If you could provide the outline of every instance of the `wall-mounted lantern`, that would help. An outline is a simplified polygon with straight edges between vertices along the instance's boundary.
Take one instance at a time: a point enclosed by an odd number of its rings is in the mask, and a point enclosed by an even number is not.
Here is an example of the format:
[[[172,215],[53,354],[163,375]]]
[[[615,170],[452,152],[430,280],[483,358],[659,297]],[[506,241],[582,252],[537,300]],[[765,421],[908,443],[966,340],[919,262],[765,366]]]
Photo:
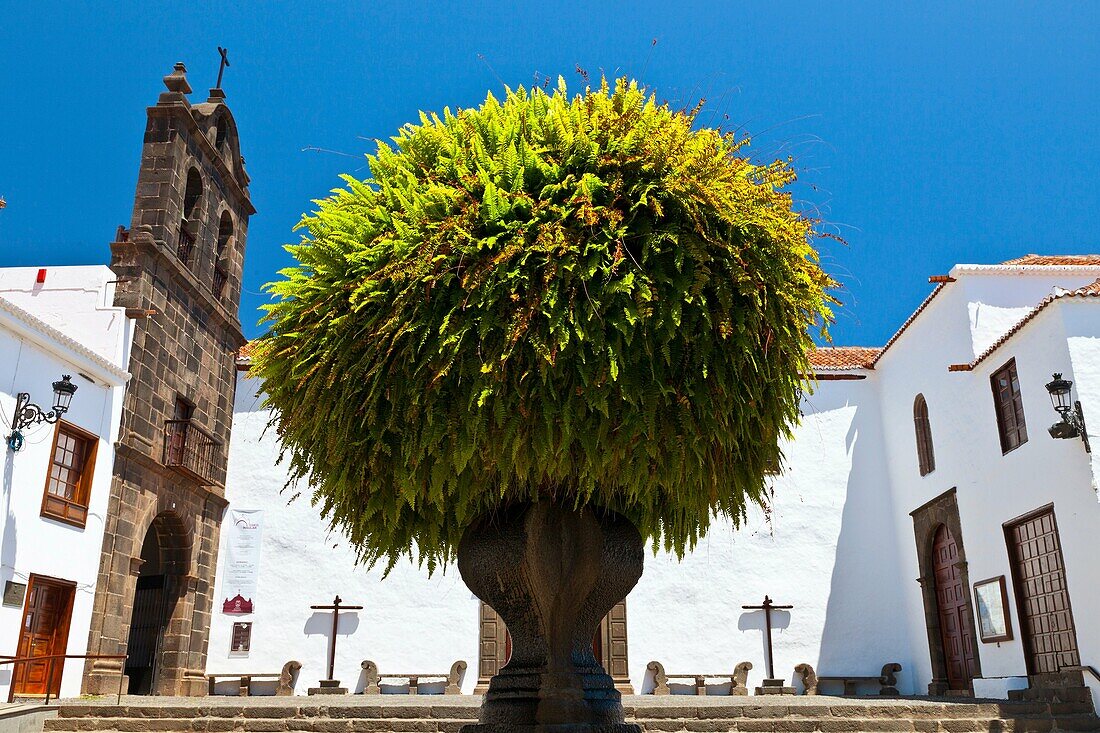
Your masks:
[[[1054,373],[1052,381],[1046,384],[1046,388],[1050,395],[1053,407],[1061,417],[1061,421],[1051,426],[1048,431],[1053,438],[1060,439],[1070,439],[1080,437],[1084,444],[1087,453],[1091,453],[1091,447],[1089,441],[1082,408],[1080,401],[1076,401],[1071,405],[1070,395],[1072,384],[1070,380],[1063,379],[1061,373]]]
[[[30,401],[30,393],[21,392],[17,394],[17,401],[12,424],[12,432],[8,437],[7,441],[9,448],[13,451],[18,451],[23,447],[25,440],[21,431],[25,428],[42,422],[55,423],[69,408],[73,395],[77,390],[77,386],[71,383],[71,375],[63,375],[61,380],[55,381],[52,385],[55,399],[52,409],[48,412]]]

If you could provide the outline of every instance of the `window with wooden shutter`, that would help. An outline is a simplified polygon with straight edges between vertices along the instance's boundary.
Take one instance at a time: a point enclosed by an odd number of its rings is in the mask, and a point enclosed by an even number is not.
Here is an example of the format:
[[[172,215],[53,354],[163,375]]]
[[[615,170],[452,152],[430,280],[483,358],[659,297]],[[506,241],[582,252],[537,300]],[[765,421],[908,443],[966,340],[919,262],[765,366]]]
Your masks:
[[[1014,358],[990,376],[991,380],[1002,452],[1007,453],[1028,441],[1018,376]]]
[[[935,462],[927,403],[922,394],[917,394],[914,405],[914,418],[917,450],[919,466],[921,476],[925,476],[935,470]]]
[[[96,448],[98,440],[95,436],[60,420],[56,428],[41,512],[42,516],[55,519],[82,527],[86,524]]]

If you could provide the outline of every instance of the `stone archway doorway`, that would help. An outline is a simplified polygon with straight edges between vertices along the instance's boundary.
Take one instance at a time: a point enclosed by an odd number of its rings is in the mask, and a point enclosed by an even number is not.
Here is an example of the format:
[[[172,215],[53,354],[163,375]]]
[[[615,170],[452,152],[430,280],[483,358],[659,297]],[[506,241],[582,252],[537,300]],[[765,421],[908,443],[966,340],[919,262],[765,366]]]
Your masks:
[[[125,673],[128,679],[128,694],[173,694],[178,670],[165,665],[166,657],[176,644],[170,633],[171,623],[183,590],[188,558],[188,534],[181,520],[173,514],[165,512],[156,516],[145,535],[140,554],[140,567],[136,580],[127,644]]]
[[[928,689],[929,695],[960,694],[973,695],[971,680],[982,675],[969,593],[970,584],[962,528],[954,489],[950,489],[910,513],[913,520],[919,576],[924,609],[932,676]]]
[[[601,622],[593,639],[593,650],[597,659],[613,679],[617,690],[624,694],[634,694],[629,677],[627,649],[626,603],[625,599],[614,606]],[[488,689],[489,679],[501,669],[510,657],[511,640],[503,620],[490,606],[482,602],[479,605],[479,675],[474,694],[483,694]]]

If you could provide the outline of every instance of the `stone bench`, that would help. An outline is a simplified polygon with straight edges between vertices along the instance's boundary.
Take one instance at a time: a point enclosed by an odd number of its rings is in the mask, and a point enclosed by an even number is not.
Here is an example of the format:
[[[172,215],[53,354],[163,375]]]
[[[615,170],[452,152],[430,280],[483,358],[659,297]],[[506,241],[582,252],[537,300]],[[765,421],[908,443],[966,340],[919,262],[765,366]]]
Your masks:
[[[420,694],[418,689],[423,679],[428,679],[445,684],[443,695],[459,695],[467,666],[465,661],[459,660],[454,663],[448,673],[435,674],[431,673],[380,673],[376,664],[372,661],[367,660],[360,663],[365,675],[365,686],[362,694],[383,694],[381,688],[381,680],[387,680],[398,679],[408,686],[410,695]]]
[[[735,696],[744,696],[748,694],[747,683],[747,676],[753,665],[749,662],[743,662],[737,665],[732,674],[668,674],[662,664],[657,661],[651,661],[646,668],[654,673],[654,688],[651,694],[656,695],[670,695],[671,691],[668,684],[668,680],[693,680],[696,695],[707,695],[707,679],[729,681],[731,686],[728,694]]]
[[[800,675],[804,686],[806,695],[818,695],[821,682],[833,683],[840,682],[843,686],[843,695],[857,695],[857,684],[864,683],[879,684],[879,695],[895,696],[900,694],[897,688],[897,673],[903,669],[899,663],[888,663],[883,666],[880,675],[876,676],[858,675],[818,675],[810,664],[800,664],[795,667],[795,672]]]
[[[216,684],[219,679],[238,679],[238,696],[251,696],[251,682],[256,679],[273,679],[277,680],[275,696],[293,696],[294,679],[302,666],[299,662],[292,660],[287,662],[279,673],[207,673],[208,687],[208,694],[212,696],[216,695]]]

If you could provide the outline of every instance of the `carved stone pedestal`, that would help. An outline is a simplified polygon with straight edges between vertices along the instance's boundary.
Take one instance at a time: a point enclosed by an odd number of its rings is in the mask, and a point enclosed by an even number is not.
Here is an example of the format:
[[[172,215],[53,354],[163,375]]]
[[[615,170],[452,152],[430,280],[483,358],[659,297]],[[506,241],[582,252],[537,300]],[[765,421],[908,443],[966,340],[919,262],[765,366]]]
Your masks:
[[[755,695],[795,695],[796,691],[794,687],[786,685],[784,680],[780,679],[771,679],[767,678],[762,681],[762,686],[755,688]]]
[[[465,726],[462,733],[642,733],[639,726],[625,724],[620,692],[592,653],[592,637],[602,617],[634,587],[643,570],[643,542],[638,530],[619,514],[588,509],[577,511],[544,499],[536,504],[519,505],[479,519],[465,532],[457,553],[460,573],[471,590],[501,616],[512,636],[512,659],[492,678],[481,708],[478,724]]]
[[[339,680],[325,680],[323,679],[319,681],[319,687],[312,688],[308,688],[307,695],[347,695],[348,689],[340,686]]]

